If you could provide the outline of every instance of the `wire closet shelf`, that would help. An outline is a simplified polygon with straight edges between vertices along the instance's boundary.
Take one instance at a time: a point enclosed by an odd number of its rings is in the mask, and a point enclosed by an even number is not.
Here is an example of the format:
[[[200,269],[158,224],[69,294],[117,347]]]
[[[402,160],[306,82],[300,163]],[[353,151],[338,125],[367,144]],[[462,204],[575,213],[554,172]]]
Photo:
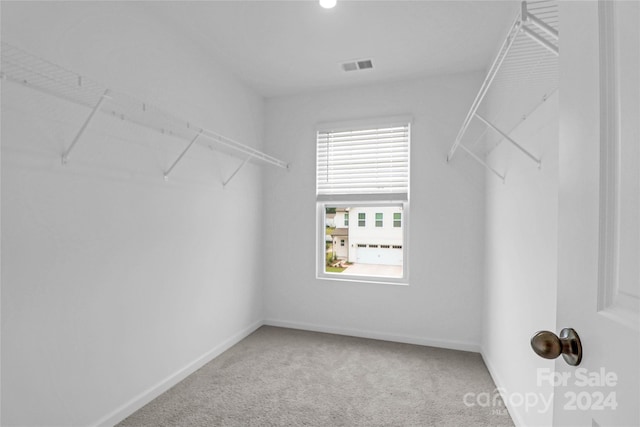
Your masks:
[[[97,112],[107,114],[119,119],[171,136],[190,142],[172,164],[164,173],[165,180],[190,148],[200,139],[206,140],[209,146],[227,154],[244,159],[241,164],[222,184],[226,185],[247,162],[251,161],[287,169],[287,163],[263,152],[188,121],[122,92],[110,89],[99,83],[2,41],[1,48],[1,57],[0,78],[25,86],[88,108],[90,113],[73,140],[62,155],[62,163],[66,164],[72,151]]]
[[[553,94],[558,90],[558,58],[559,54],[558,7],[557,0],[522,1],[520,9],[487,74],[447,155],[447,163],[452,160],[458,148],[464,151],[503,181],[505,177],[487,162],[486,158],[501,142],[506,141],[540,167],[542,162],[539,158],[510,136],[513,130]]]

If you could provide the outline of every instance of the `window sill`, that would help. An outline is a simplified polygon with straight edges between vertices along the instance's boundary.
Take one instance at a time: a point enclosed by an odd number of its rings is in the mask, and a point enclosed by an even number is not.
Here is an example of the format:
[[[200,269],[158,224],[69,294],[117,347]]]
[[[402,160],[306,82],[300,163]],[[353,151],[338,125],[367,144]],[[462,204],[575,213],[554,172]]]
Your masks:
[[[369,284],[382,284],[386,285],[409,286],[409,281],[405,278],[395,278],[379,276],[351,276],[340,273],[320,273],[315,277],[320,280],[334,281],[349,282]]]

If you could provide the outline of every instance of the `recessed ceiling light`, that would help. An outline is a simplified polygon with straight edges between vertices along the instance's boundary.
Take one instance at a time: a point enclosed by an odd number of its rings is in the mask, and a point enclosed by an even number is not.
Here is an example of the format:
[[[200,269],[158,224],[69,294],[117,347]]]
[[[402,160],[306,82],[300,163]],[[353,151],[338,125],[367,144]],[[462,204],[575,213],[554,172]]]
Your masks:
[[[320,6],[322,6],[324,8],[328,9],[332,8],[336,6],[337,0],[319,0]]]

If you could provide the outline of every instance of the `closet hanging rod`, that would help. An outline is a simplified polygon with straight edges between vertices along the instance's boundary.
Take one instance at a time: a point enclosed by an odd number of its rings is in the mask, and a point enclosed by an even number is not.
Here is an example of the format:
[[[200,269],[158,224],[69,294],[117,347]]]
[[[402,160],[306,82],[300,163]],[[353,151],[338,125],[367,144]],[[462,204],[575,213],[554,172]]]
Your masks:
[[[255,148],[241,143],[205,128],[196,127],[190,122],[173,115],[124,93],[112,90],[79,74],[36,56],[2,41],[1,48],[1,59],[0,78],[91,109],[90,114],[63,155],[63,163],[67,162],[70,154],[98,111],[146,128],[193,142],[194,131],[200,130],[200,139],[206,139],[218,147],[227,153],[243,159],[247,158],[288,170],[288,163],[267,154]],[[164,174],[168,175],[182,158],[184,151]]]

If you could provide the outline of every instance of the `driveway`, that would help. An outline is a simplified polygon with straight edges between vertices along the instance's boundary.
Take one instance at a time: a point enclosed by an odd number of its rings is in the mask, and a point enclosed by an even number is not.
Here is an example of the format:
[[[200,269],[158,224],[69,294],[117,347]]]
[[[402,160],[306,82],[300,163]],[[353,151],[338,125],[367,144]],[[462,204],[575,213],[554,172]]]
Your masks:
[[[343,274],[356,275],[370,276],[389,277],[402,277],[403,270],[402,266],[389,265],[367,264],[353,264],[341,273]]]

